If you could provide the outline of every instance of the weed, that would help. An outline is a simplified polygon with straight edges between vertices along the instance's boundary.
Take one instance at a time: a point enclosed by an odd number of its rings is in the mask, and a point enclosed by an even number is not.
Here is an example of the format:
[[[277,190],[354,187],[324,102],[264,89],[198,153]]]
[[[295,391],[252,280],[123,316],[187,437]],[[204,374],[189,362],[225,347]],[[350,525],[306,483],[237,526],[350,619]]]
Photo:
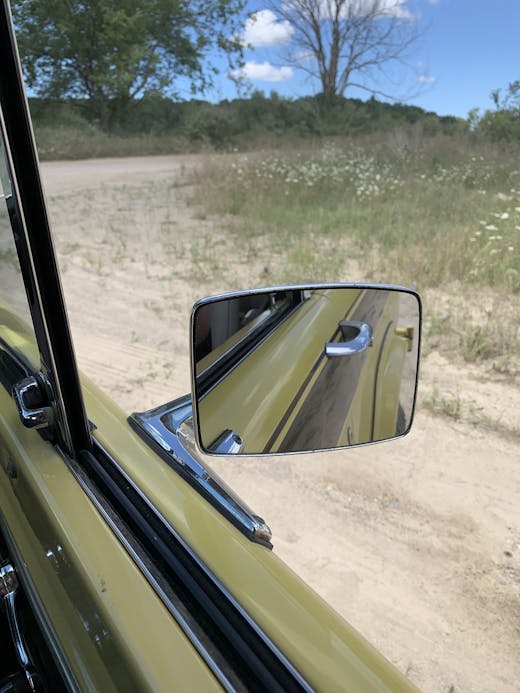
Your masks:
[[[422,405],[434,414],[441,414],[457,421],[461,418],[461,400],[459,395],[449,396],[442,396],[435,385],[431,394],[423,398]]]

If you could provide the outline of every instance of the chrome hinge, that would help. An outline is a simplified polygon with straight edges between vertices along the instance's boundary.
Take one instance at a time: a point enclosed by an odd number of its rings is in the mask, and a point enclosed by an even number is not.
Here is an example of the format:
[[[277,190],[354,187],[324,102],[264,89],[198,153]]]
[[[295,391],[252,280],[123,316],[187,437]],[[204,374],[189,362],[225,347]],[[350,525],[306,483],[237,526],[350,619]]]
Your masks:
[[[46,398],[42,388],[36,377],[30,376],[22,380],[15,384],[12,391],[14,399],[18,409],[21,421],[25,427],[38,429],[45,428],[52,426],[54,422],[54,412],[52,407]]]
[[[17,575],[15,569],[9,562],[5,562],[0,567],[0,599],[3,601],[6,612],[8,622],[19,665],[23,671],[23,675],[27,684],[29,691],[35,692],[43,690],[41,680],[31,661],[24,641],[16,607],[16,597],[19,586]]]

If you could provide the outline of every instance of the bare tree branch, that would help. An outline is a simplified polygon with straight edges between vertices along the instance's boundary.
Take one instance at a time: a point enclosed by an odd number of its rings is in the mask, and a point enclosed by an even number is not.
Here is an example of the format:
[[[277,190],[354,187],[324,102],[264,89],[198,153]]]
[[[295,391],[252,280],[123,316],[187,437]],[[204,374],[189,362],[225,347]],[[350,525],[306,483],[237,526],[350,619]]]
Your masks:
[[[419,30],[416,20],[407,8],[407,0],[287,0],[280,2],[269,0],[269,7],[279,20],[289,22],[293,30],[285,59],[294,67],[319,80],[325,109],[332,107],[336,98],[343,95],[348,88],[356,86],[376,94],[388,96],[385,91],[370,85],[375,71],[384,72],[383,67],[395,64],[407,64],[409,51],[423,33]]]

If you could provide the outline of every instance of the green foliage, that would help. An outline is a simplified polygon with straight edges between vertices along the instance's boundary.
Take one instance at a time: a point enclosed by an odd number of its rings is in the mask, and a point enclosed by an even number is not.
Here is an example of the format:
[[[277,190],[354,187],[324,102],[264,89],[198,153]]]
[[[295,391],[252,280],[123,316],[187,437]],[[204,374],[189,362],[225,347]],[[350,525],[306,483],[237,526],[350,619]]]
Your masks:
[[[351,136],[393,131],[414,132],[414,136],[446,134],[459,135],[466,131],[465,121],[451,117],[440,117],[417,107],[383,102],[374,99],[364,102],[358,99],[337,98],[334,108],[325,115],[319,107],[319,97],[284,98],[273,92],[268,97],[259,91],[253,92],[249,98],[222,101],[217,104],[199,100],[177,102],[154,90],[132,101],[132,107],[118,112],[112,111],[111,130],[120,137],[166,136],[166,140],[183,139],[196,150],[204,145],[220,149],[250,149],[260,145],[286,144],[296,140]],[[29,103],[37,130],[45,127],[50,136],[52,127],[56,128],[56,139],[60,140],[62,127],[74,127],[87,133],[94,126],[99,129],[99,119],[90,111],[88,99],[52,99],[32,98]]]
[[[53,98],[68,97],[80,99],[89,116],[105,129],[119,125],[134,100],[151,91],[173,90],[172,79],[186,78],[198,90],[209,87],[217,70],[206,58],[216,50],[227,55],[231,66],[236,58],[240,62],[242,49],[239,41],[228,36],[237,36],[245,0],[94,0],[85,3],[66,0],[13,0],[12,6],[26,82],[40,95]]]
[[[486,111],[480,120],[478,125],[477,132],[486,136],[495,141],[520,140],[520,109],[516,110],[502,109],[495,111]]]

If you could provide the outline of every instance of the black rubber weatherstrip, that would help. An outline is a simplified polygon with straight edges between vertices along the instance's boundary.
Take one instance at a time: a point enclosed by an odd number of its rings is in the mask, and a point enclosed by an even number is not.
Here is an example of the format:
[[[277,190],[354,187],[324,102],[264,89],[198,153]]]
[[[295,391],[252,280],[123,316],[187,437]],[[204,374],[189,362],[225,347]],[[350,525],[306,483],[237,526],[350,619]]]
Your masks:
[[[233,678],[238,679],[243,685],[238,687],[248,691],[298,691],[309,690],[275,653],[204,570],[176,537],[167,528],[114,466],[86,451],[81,454],[82,466],[106,499],[144,549],[152,562],[166,580],[178,599],[218,654],[219,660],[223,660],[233,673]]]

